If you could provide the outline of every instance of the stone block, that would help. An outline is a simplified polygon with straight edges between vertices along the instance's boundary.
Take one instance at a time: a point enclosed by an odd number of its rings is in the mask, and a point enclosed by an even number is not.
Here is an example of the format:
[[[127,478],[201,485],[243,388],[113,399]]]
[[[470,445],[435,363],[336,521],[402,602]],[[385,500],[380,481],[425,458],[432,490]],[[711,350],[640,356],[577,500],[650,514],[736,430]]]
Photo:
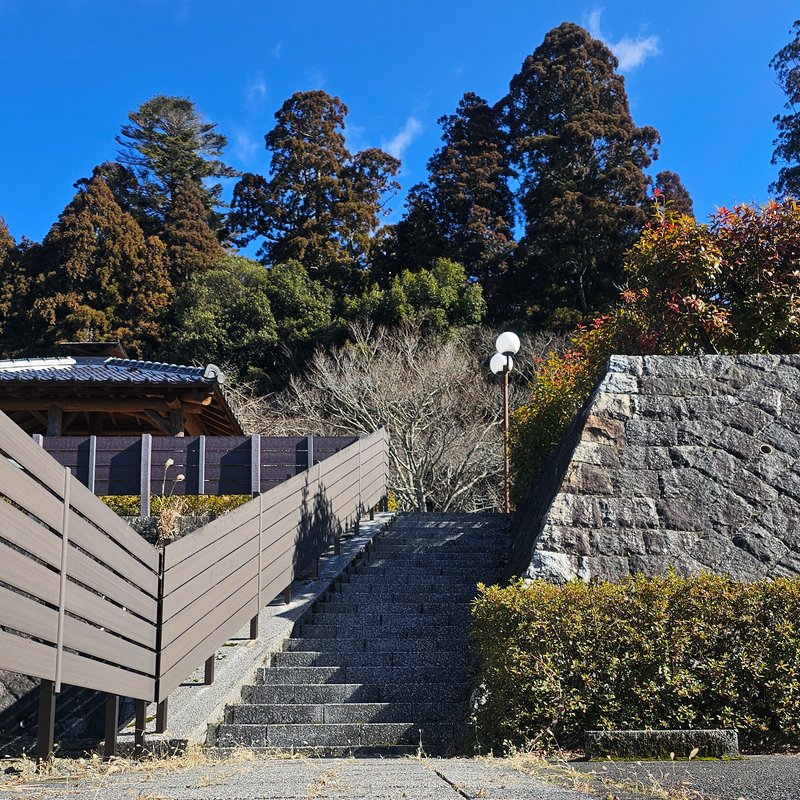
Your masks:
[[[788,546],[774,535],[755,523],[749,523],[735,532],[732,539],[734,545],[745,551],[758,560],[771,568],[778,564],[789,552]]]
[[[611,498],[597,498],[597,505],[603,527],[618,528],[648,528],[659,527],[660,522],[655,499],[646,497],[615,497]]]
[[[597,527],[600,523],[597,507],[597,501],[594,497],[575,494],[569,494],[559,493],[554,499],[547,517],[547,523],[552,526],[585,527]]]
[[[624,373],[637,376],[643,375],[643,367],[644,357],[640,356],[620,355],[613,355],[609,357],[608,367],[608,371],[616,373]]]
[[[657,497],[660,491],[659,486],[659,473],[646,469],[622,468],[611,472],[611,482],[614,490],[605,494],[613,494],[622,496],[643,497]]]
[[[711,730],[630,730],[586,731],[585,736],[585,750],[587,759],[659,759],[663,760],[696,758],[737,758],[739,753],[737,732],[731,728]]]
[[[584,428],[582,435],[582,441],[587,442],[596,442],[602,444],[616,446],[623,446],[626,444],[625,425],[622,421],[613,419],[607,419],[601,416],[592,414],[588,416]]]
[[[625,449],[620,452],[621,468],[636,470],[646,469],[651,470],[659,470],[668,468],[673,465],[673,461],[670,448],[666,447],[644,446],[633,446],[629,444]]]
[[[634,376],[626,373],[618,372],[608,372],[602,381],[599,388],[601,392],[613,394],[634,394],[638,392],[639,388],[639,380]]]
[[[619,466],[619,451],[614,447],[592,442],[587,442],[581,441],[575,448],[572,458],[572,463],[581,463],[592,464],[598,466],[615,468]]]
[[[628,443],[632,445],[666,447],[680,443],[677,437],[676,423],[668,421],[633,418],[627,422],[625,427]]]
[[[707,480],[706,476],[698,470],[689,467],[681,469],[666,469],[658,474],[658,494],[665,499],[688,499],[696,495]]]
[[[565,492],[589,495],[608,495],[613,493],[612,481],[608,470],[596,465],[581,463],[570,464],[561,487],[561,491]]]
[[[657,502],[657,510],[660,521],[661,527],[677,531],[697,531],[703,529],[703,521],[695,505],[683,498],[678,499],[665,499]]]
[[[592,414],[608,419],[625,420],[631,417],[633,406],[631,395],[599,392],[596,396],[590,410]]]
[[[634,415],[645,419],[666,420],[679,420],[688,417],[687,401],[678,397],[669,397],[653,395],[639,395],[633,399]]]

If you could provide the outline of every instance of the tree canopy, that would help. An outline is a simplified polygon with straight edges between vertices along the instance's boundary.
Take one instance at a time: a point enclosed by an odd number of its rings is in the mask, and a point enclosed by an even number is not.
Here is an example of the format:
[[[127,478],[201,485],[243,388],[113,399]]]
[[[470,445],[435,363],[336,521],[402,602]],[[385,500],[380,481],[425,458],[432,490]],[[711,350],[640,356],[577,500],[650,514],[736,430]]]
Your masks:
[[[266,148],[270,156],[269,178],[247,172],[235,187],[230,226],[241,244],[263,239],[258,254],[265,264],[277,264],[295,260],[301,262],[313,277],[340,292],[359,291],[368,265],[373,234],[381,222],[386,196],[400,187],[393,179],[401,166],[398,160],[375,147],[352,154],[347,148],[344,135],[347,107],[340,99],[320,90],[294,93],[275,114],[276,125],[265,137]]]
[[[522,315],[537,308],[548,313],[564,306],[586,312],[612,300],[623,275],[623,253],[634,241],[646,218],[645,201],[648,182],[644,171],[655,156],[659,136],[653,127],[636,127],[630,115],[623,77],[616,72],[617,60],[607,46],[574,23],[565,23],[547,33],[541,45],[524,62],[502,103],[511,144],[512,161],[520,176],[520,203],[525,233],[508,287],[512,303]]]
[[[156,95],[128,114],[129,123],[123,125],[116,140],[119,145],[118,164],[100,169],[120,198],[121,204],[134,214],[149,234],[157,232],[164,219],[171,200],[179,184],[186,178],[193,179],[200,186],[204,204],[217,229],[223,220],[218,212],[222,187],[219,182],[208,185],[204,181],[236,176],[238,172],[220,159],[228,139],[217,130],[217,123],[205,122],[190,98]]]
[[[508,182],[512,174],[508,159],[506,134],[499,126],[497,115],[485,100],[472,93],[462,96],[455,114],[440,118],[443,146],[437,150],[428,162],[429,181],[412,187],[406,200],[407,214],[395,227],[395,274],[402,268],[429,267],[437,257],[450,259],[463,265],[469,275],[478,279],[486,292],[490,295],[504,273],[515,246],[513,231],[514,218],[513,195]]]
[[[795,37],[777,53],[770,63],[776,73],[778,82],[786,95],[785,109],[789,113],[776,115],[773,120],[777,124],[778,135],[773,143],[775,147],[772,159],[772,164],[781,164],[777,179],[770,187],[771,191],[779,195],[789,194],[796,197],[800,196],[800,110],[800,31],[800,19],[791,27]]]

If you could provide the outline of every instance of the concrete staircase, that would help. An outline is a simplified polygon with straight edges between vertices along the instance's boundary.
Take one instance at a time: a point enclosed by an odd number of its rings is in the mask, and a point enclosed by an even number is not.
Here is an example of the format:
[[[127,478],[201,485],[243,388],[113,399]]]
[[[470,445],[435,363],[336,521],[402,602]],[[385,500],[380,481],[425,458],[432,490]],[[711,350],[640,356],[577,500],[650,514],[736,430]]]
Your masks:
[[[225,749],[239,745],[251,748],[307,751],[325,755],[425,753],[448,754],[458,752],[463,737],[470,693],[469,608],[477,583],[497,580],[507,549],[508,518],[504,515],[409,514],[400,516],[348,569],[298,623],[281,651],[272,655],[269,666],[259,669],[256,684],[243,687],[241,703],[228,707],[224,723],[209,729],[208,743]]]

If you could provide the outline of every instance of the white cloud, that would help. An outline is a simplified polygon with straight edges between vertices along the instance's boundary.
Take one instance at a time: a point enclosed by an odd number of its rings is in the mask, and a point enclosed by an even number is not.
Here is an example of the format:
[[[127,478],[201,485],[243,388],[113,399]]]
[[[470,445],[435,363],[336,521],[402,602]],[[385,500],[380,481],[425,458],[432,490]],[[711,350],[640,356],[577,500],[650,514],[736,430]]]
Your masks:
[[[261,105],[266,99],[268,95],[268,90],[265,80],[260,76],[252,79],[247,88],[247,100],[249,105],[257,107]]]
[[[423,127],[421,122],[416,117],[412,116],[406,120],[403,128],[393,137],[389,140],[382,143],[383,149],[396,158],[401,159],[405,152],[412,142],[421,132]]]
[[[277,60],[281,58],[283,50],[283,42],[279,41],[272,49],[271,53],[273,58]]]
[[[629,71],[641,65],[648,57],[660,54],[660,39],[657,35],[641,36],[634,38],[624,36],[615,42],[602,33],[600,21],[604,9],[595,9],[587,16],[587,27],[592,36],[601,40],[610,48],[619,61],[619,70],[624,71]]]
[[[248,131],[239,130],[234,133],[234,139],[232,145],[232,153],[239,161],[243,165],[247,167],[251,166],[255,160],[261,145]]]

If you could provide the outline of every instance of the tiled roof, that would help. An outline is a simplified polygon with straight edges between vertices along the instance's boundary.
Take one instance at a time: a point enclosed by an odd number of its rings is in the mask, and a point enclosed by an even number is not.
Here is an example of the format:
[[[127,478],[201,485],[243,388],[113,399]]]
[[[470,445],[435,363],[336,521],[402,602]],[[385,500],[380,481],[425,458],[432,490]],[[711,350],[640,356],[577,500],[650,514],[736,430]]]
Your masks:
[[[56,357],[26,359],[0,360],[0,382],[82,383],[159,384],[224,384],[225,376],[219,368],[211,364],[204,367],[197,367],[110,357]]]

